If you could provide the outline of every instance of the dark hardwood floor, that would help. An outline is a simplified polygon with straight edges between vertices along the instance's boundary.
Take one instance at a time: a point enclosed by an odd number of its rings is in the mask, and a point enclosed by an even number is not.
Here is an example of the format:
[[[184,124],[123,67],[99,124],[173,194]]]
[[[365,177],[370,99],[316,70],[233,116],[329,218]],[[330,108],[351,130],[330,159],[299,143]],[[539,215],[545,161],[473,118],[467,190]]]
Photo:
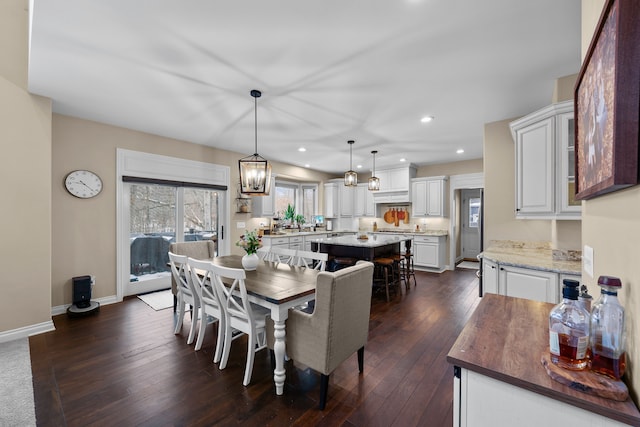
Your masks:
[[[251,384],[244,388],[242,381],[246,352],[246,341],[243,337],[234,342],[227,368],[223,372],[212,362],[217,325],[209,325],[202,349],[196,353],[186,342],[190,321],[186,316],[181,335],[173,335],[174,316],[171,309],[155,311],[134,296],[121,303],[103,306],[97,315],[83,318],[54,317],[56,331],[31,337],[30,343],[37,422],[39,426],[85,426],[89,425],[124,426],[272,425],[373,426],[452,426],[453,369],[446,361],[446,355],[479,301],[475,270],[458,270],[440,274],[416,272],[418,286],[397,294],[387,303],[383,292],[374,294],[372,301],[369,341],[365,349],[364,374],[358,375],[356,354],[339,366],[330,377],[328,400],[325,411],[318,411],[319,375],[312,371],[298,368],[292,361],[288,361],[284,395],[276,397],[268,351],[259,352],[256,356]]]

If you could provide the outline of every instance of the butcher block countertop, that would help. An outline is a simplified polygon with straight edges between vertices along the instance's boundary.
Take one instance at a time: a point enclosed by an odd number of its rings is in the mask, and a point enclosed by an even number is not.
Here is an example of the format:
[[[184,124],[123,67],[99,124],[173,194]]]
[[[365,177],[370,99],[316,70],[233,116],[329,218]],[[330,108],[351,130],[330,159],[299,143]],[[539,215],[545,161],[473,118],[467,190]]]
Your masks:
[[[507,383],[598,414],[631,425],[640,426],[640,413],[634,403],[629,398],[624,402],[618,402],[577,391],[554,380],[547,374],[540,360],[541,356],[548,346],[548,316],[553,304],[492,294],[486,294],[449,352],[447,358],[449,363]]]

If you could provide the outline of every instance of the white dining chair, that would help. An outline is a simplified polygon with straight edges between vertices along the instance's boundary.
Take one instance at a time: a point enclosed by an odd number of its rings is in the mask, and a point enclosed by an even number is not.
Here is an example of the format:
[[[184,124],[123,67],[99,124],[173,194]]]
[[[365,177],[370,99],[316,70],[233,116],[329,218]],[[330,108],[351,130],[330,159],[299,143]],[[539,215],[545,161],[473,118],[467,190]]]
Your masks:
[[[245,285],[245,270],[212,265],[214,275],[213,280],[217,289],[219,298],[224,310],[225,319],[224,324],[224,347],[221,361],[219,365],[219,369],[225,369],[228,361],[232,341],[242,334],[233,335],[234,330],[240,331],[247,335],[247,357],[243,385],[247,386],[251,379],[255,354],[266,347],[265,318],[270,312],[269,310],[249,302]],[[224,282],[231,282],[231,285]]]
[[[297,265],[308,268],[311,268],[315,270],[324,271],[328,260],[328,254],[326,253],[298,250],[296,255],[297,257]]]
[[[179,334],[182,328],[184,316],[187,311],[191,311],[191,326],[187,340],[187,344],[191,344],[195,337],[197,317],[197,312],[199,304],[197,295],[190,276],[187,262],[189,257],[168,252],[172,274],[176,284],[177,301],[176,310],[176,323],[174,329],[174,334]],[[190,305],[190,310],[186,310],[186,304]]]
[[[296,261],[296,255],[297,251],[295,249],[291,249],[277,246],[272,246],[269,250],[269,261],[288,264],[295,265]]]
[[[206,328],[207,324],[218,322],[218,333],[214,360],[215,364],[221,360],[224,338],[224,326],[225,318],[223,308],[218,297],[217,291],[213,285],[213,265],[210,261],[188,258],[188,264],[193,284],[199,300],[199,314],[200,324],[197,341],[195,347],[196,351],[200,350],[205,336]]]

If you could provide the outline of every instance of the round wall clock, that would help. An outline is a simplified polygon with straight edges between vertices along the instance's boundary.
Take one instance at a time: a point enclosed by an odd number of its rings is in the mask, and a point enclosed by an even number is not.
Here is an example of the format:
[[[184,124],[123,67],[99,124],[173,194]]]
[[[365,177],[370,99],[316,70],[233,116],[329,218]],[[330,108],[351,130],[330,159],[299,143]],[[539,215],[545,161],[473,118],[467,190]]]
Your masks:
[[[102,182],[99,176],[91,171],[83,170],[77,170],[69,173],[65,179],[65,187],[70,194],[76,197],[85,199],[94,197],[100,193],[102,189]]]

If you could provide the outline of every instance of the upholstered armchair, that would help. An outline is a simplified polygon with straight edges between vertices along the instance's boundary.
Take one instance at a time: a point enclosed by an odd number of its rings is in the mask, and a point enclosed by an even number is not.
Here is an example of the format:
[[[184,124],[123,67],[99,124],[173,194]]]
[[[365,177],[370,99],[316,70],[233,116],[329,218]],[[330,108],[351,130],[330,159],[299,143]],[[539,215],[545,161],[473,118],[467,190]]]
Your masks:
[[[209,240],[200,240],[202,241],[182,242],[170,244],[169,251],[175,254],[180,255],[187,256],[194,259],[201,260],[211,260],[214,258],[216,249],[216,242]],[[174,298],[174,312],[176,311],[177,299],[177,288],[175,280],[172,275],[171,283],[171,287]]]
[[[325,407],[330,373],[354,353],[358,352],[359,371],[363,372],[364,347],[368,338],[373,272],[374,267],[372,263],[360,260],[356,265],[333,272],[319,272],[317,279],[314,310],[311,314],[295,309],[290,309],[286,323],[286,354],[291,359],[305,365],[321,374],[320,402],[319,406],[321,410]],[[273,321],[267,320],[267,335],[269,348],[273,350]]]

